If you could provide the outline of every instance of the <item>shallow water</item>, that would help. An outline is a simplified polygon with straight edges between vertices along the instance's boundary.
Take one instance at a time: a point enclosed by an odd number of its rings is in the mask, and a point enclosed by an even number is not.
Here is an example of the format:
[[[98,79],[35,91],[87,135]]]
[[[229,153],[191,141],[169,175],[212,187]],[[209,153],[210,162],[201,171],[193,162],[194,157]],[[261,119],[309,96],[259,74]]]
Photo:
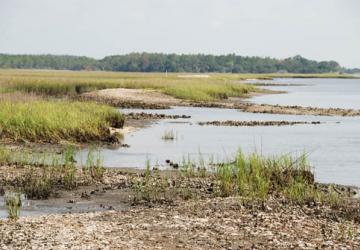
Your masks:
[[[123,167],[144,168],[147,160],[161,168],[168,168],[166,160],[181,163],[183,159],[189,157],[197,162],[201,158],[218,162],[231,159],[240,148],[245,152],[252,152],[256,151],[265,155],[291,154],[296,157],[305,152],[315,172],[316,179],[321,182],[360,186],[360,117],[337,117],[260,114],[245,113],[230,109],[176,107],[170,110],[120,110],[124,112],[142,112],[184,115],[191,115],[192,119],[162,120],[144,129],[125,135],[124,143],[129,144],[131,148],[109,149],[103,149],[102,154],[105,167]],[[257,97],[250,100],[257,103],[326,107],[360,108],[360,80],[336,79],[276,79],[274,82],[296,84],[307,84],[303,86],[284,86],[266,87],[272,89],[289,91],[289,94],[265,95]],[[196,122],[215,120],[253,120],[262,121],[275,120],[298,121],[320,121],[324,124],[316,125],[301,125],[277,127],[227,127],[199,126]],[[169,130],[175,133],[176,139],[172,141],[166,141],[161,138]],[[79,153],[79,157],[85,158],[86,151]]]
[[[25,199],[24,195],[22,195],[21,198],[21,204],[22,202],[21,208],[19,211],[19,216],[24,217],[37,216],[47,214],[60,212],[60,209],[54,208],[48,207],[50,208],[40,207],[36,206],[32,201]],[[5,218],[8,216],[7,212],[5,208],[5,200],[4,196],[0,196],[0,218]]]
[[[261,87],[266,89],[287,91],[289,93],[285,94],[263,95],[252,98],[251,102],[269,104],[292,105],[308,106],[326,108],[339,108],[360,109],[360,79],[275,79],[272,81],[260,81],[267,83],[294,84],[295,86],[271,86]],[[258,81],[249,81],[252,82],[260,82]],[[302,86],[296,86],[297,85],[304,85]]]
[[[88,200],[89,199],[78,199],[73,196],[70,192],[65,192],[68,194],[67,197],[62,196],[62,198],[52,198],[45,200],[30,200],[26,199],[24,195],[21,196],[21,202],[20,217],[28,217],[52,214],[77,213],[82,212],[107,211],[110,206],[114,209],[118,211],[127,209],[128,205],[119,199],[118,195],[114,195],[115,191],[114,192],[108,191],[108,192],[97,195]],[[0,219],[8,217],[5,205],[5,201],[4,196],[0,196]],[[84,188],[80,188],[75,192],[81,193],[81,191],[90,190],[83,187]],[[69,200],[77,201],[73,203],[69,203]],[[106,206],[102,206],[103,203]]]
[[[176,107],[169,110],[121,110],[121,112],[137,112],[160,113],[171,115],[190,115],[192,119],[161,120],[141,130],[125,135],[125,143],[129,144],[131,148],[107,149],[102,149],[101,153],[105,167],[125,167],[144,168],[147,160],[161,168],[170,168],[164,161],[168,159],[181,164],[182,159],[190,157],[197,162],[201,157],[207,160],[212,159],[219,162],[231,159],[240,147],[245,152],[251,152],[256,151],[265,155],[291,154],[296,157],[305,151],[314,170],[317,181],[321,182],[360,186],[360,117],[337,117],[260,114],[245,113],[230,109]],[[270,83],[305,84],[305,86],[273,86],[264,88],[289,91],[287,94],[265,95],[254,97],[250,101],[259,103],[321,107],[332,107],[360,109],[360,80],[336,79],[277,79]],[[100,207],[85,202],[75,204],[35,203],[31,201],[23,200],[23,206],[20,212],[20,216],[34,216],[51,213],[61,213],[81,211],[98,211]],[[321,125],[301,125],[277,127],[228,127],[198,126],[197,122],[215,120],[274,121],[278,120],[295,121],[322,121]],[[161,138],[166,130],[175,132],[177,138],[173,141],[166,141]],[[4,206],[4,199],[0,196],[0,219],[7,216]],[[86,150],[79,152],[77,159],[86,159]]]
[[[359,185],[360,181],[360,156],[359,152],[360,144],[360,117],[327,117],[280,115],[243,113],[236,110],[226,109],[182,107],[177,107],[170,110],[144,111],[168,114],[191,115],[192,119],[166,120],[159,121],[151,126],[125,136],[125,143],[129,144],[131,148],[122,148],[113,150],[107,149],[102,150],[102,156],[106,167],[126,167],[143,168],[148,159],[153,164],[158,164],[160,168],[168,168],[164,161],[168,159],[177,162],[181,162],[183,158],[188,156],[194,160],[199,160],[200,156],[206,159],[214,159],[214,161],[222,161],[231,159],[240,147],[245,152],[251,152],[255,151],[268,155],[290,153],[296,157],[305,152],[309,154],[309,160],[315,171],[316,179],[322,182],[332,182],[340,184]],[[300,125],[280,127],[224,127],[202,126],[197,125],[197,121],[210,121],[213,120],[277,120],[300,121],[320,121],[325,123],[320,125]],[[165,130],[173,130],[177,137],[174,141],[161,140]],[[123,112],[135,111],[137,110],[123,110]]]

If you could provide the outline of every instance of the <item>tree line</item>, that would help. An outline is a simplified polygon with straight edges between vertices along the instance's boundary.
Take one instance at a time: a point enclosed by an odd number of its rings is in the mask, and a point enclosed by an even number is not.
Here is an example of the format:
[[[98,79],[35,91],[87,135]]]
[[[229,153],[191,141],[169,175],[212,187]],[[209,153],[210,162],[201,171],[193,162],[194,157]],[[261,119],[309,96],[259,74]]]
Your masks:
[[[18,55],[0,54],[0,68],[31,69],[79,70],[98,70],[111,71],[134,72],[186,72],[203,73],[212,72],[235,73],[275,73],[279,72],[300,73],[320,73],[353,71],[356,73],[356,69],[344,69],[336,61],[316,61],[307,59],[300,56],[296,56],[284,59],[278,59],[267,57],[259,57],[239,56],[234,54],[224,55],[207,55],[201,54],[187,55],[152,53],[133,53],[125,55],[108,56],[102,59],[98,60],[89,57],[85,57],[62,55]]]

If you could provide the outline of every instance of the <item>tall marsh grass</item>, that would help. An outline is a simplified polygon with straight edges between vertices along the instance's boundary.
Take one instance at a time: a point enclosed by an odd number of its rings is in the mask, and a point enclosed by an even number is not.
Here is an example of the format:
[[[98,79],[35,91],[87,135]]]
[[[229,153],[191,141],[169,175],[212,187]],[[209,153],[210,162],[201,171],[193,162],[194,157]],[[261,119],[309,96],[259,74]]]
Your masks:
[[[326,202],[332,205],[338,203],[340,197],[333,192],[326,194],[318,190],[314,181],[314,177],[304,154],[298,158],[294,158],[288,155],[273,157],[267,157],[254,153],[247,156],[240,152],[236,156],[235,162],[219,165],[216,170],[216,177],[218,181],[218,194],[222,196],[240,195],[238,196],[254,199],[266,200],[270,194],[275,193],[280,194],[292,201],[297,203],[318,202]]]
[[[21,205],[21,200],[20,193],[10,193],[5,196],[5,204],[7,211],[9,220],[16,220],[19,218]]]
[[[77,142],[106,141],[111,137],[109,127],[122,127],[124,120],[123,115],[113,108],[107,106],[90,103],[76,102],[54,101],[39,100],[28,103],[14,100],[0,100],[0,136],[4,139],[9,139],[15,141],[47,142],[56,143],[63,141],[63,140]]]
[[[48,96],[75,96],[87,92],[97,90],[113,88],[148,89],[158,90],[163,93],[182,99],[196,101],[208,101],[225,99],[229,97],[240,97],[258,90],[253,86],[242,84],[235,81],[246,77],[245,76],[226,74],[213,74],[208,78],[183,78],[176,74],[170,74],[166,76],[165,74],[124,73],[104,72],[77,72],[55,71],[40,71],[0,70],[0,85],[3,92],[7,92],[18,91],[22,92]]]

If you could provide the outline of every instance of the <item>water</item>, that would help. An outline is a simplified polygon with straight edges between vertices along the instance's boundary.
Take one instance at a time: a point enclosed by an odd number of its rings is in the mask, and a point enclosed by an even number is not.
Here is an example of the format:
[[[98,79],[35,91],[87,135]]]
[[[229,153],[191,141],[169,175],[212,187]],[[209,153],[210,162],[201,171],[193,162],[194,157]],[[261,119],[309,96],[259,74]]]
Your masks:
[[[292,105],[308,106],[326,108],[339,108],[360,109],[360,79],[276,79],[273,81],[261,81],[263,82],[272,83],[293,84],[294,86],[273,86],[261,87],[266,89],[287,91],[289,93],[285,94],[265,95],[254,97],[251,102],[269,104]],[[296,86],[297,85],[304,85],[302,86]]]
[[[31,203],[31,201],[26,200],[24,196],[22,194],[21,199],[22,205],[20,210],[20,214],[18,215],[26,217],[29,216],[36,216],[44,214],[34,209]],[[4,196],[0,196],[0,218],[5,218],[8,216],[7,212],[5,208],[5,200]]]
[[[105,149],[102,152],[105,167],[126,167],[143,168],[147,160],[161,168],[169,168],[164,162],[168,159],[178,163],[189,157],[196,161],[200,158],[222,161],[232,159],[240,147],[246,153],[256,151],[265,155],[275,155],[288,153],[297,156],[304,152],[308,154],[309,160],[314,169],[317,181],[349,185],[360,185],[360,117],[331,117],[258,114],[246,113],[228,109],[177,107],[170,110],[145,110],[145,112],[185,115],[191,115],[192,119],[166,120],[159,121],[147,128],[125,135],[125,143],[129,144],[131,148]],[[296,105],[324,107],[360,108],[360,80],[316,79],[280,79],[281,82],[301,84],[309,84],[305,86],[282,86],[268,88],[283,90],[291,90],[290,94],[272,95],[266,95],[254,98],[253,102],[289,105]],[[256,120],[260,121],[273,120],[302,121],[322,121],[322,125],[300,125],[280,127],[224,127],[202,126],[196,124],[200,121],[211,121],[213,120]],[[177,135],[177,139],[173,141],[161,140],[165,130],[171,130]],[[122,112],[129,112],[138,110],[122,110]]]

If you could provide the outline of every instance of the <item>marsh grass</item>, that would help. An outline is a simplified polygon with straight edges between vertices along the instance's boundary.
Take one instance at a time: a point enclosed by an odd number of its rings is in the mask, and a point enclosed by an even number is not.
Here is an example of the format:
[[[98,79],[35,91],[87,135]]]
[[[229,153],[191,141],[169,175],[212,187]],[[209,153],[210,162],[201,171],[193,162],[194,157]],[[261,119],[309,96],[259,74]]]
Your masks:
[[[182,162],[179,169],[180,169],[180,173],[185,177],[189,178],[197,176],[196,175],[196,165],[195,163],[191,158],[189,154],[186,159],[185,155],[184,157],[183,155]]]
[[[234,162],[217,166],[216,177],[218,181],[218,195],[223,196],[229,196],[236,195],[253,199],[266,200],[270,194],[275,193],[280,194],[287,198],[294,203],[301,204],[312,202],[323,202],[332,206],[338,205],[341,197],[336,193],[331,191],[326,194],[317,188],[309,165],[304,154],[297,158],[293,158],[289,155],[285,155],[277,157],[267,157],[254,153],[246,156],[240,151],[238,153]]]
[[[101,180],[103,177],[105,170],[105,169],[102,165],[102,159],[100,154],[100,150],[95,148],[93,145],[91,148],[90,146],[87,156],[86,165],[84,171],[90,174],[91,177],[95,180]]]
[[[67,146],[59,156],[57,151],[40,152],[30,149],[24,149],[13,151],[3,146],[0,149],[3,155],[10,155],[6,157],[6,161],[0,162],[3,165],[16,165],[25,168],[24,174],[18,177],[16,183],[28,199],[45,199],[49,198],[55,189],[62,189],[71,190],[77,188],[79,184],[79,178],[80,174],[87,181],[98,181],[102,179],[105,171],[101,159],[100,152],[95,153],[95,150],[89,150],[87,156],[86,165],[77,167],[75,158],[76,148],[73,146]],[[81,174],[81,168],[83,173]]]
[[[296,158],[289,155],[273,156],[264,156],[257,153],[253,153],[246,155],[239,151],[234,160],[226,163],[212,165],[213,169],[209,169],[201,155],[197,164],[189,155],[187,158],[183,157],[183,161],[179,169],[180,176],[174,179],[169,179],[165,176],[161,176],[156,172],[150,171],[150,164],[148,160],[145,171],[141,178],[137,179],[131,186],[134,193],[134,202],[146,201],[151,203],[172,202],[178,198],[185,200],[204,196],[221,197],[237,196],[242,200],[248,202],[257,201],[264,202],[271,197],[279,197],[284,202],[289,202],[290,204],[307,205],[325,204],[333,208],[340,207],[343,198],[340,193],[332,186],[328,186],[327,190],[322,189],[316,184],[305,154],[303,154]],[[198,191],[199,187],[203,188],[200,183],[207,183],[206,190]]]
[[[8,163],[9,162],[11,158],[11,154],[9,150],[8,150],[4,147],[0,145],[0,164]]]
[[[150,167],[151,169],[151,164],[149,159],[147,159],[146,162],[146,166],[144,176],[145,174],[145,181],[148,182],[151,176],[151,171]]]
[[[151,164],[149,159],[147,159],[144,173],[142,178],[135,181],[131,186],[131,188],[134,194],[133,201],[135,203],[140,203],[144,202],[151,203],[172,203],[176,197],[175,192],[175,188],[170,186],[166,178],[162,177],[156,169],[151,170]]]
[[[174,188],[170,187],[169,186],[166,179],[162,178],[158,176],[147,176],[149,177],[142,180],[137,181],[132,185],[132,189],[134,193],[134,203],[144,202],[142,201],[153,203],[166,203],[166,202],[170,203],[174,201],[175,197],[174,192]]]
[[[354,78],[350,75],[328,74],[213,74],[208,74],[209,78],[187,77],[181,77],[183,74],[174,73],[170,74],[156,73],[131,73],[109,72],[72,72],[68,71],[10,70],[0,70],[0,92],[12,92],[17,91],[45,96],[76,96],[83,93],[96,90],[115,88],[148,89],[153,89],[177,98],[199,102],[213,101],[226,99],[230,97],[243,97],[248,95],[248,93],[262,91],[255,87],[240,83],[241,80],[252,79],[293,78]]]
[[[21,205],[21,200],[20,193],[10,193],[5,196],[5,204],[8,215],[8,218],[12,220],[16,220],[19,218]]]
[[[177,133],[176,133],[172,130],[167,130],[163,132],[162,139],[166,141],[172,140],[170,141],[177,140],[178,136]]]
[[[179,169],[182,176],[188,178],[197,177],[204,178],[207,176],[207,172],[208,172],[206,163],[204,158],[202,154],[199,149],[199,156],[198,161],[192,159],[189,154],[187,157],[183,156],[182,161],[182,162]]]
[[[25,195],[28,199],[48,199],[52,192],[55,184],[54,180],[52,177],[51,173],[48,168],[43,168],[40,173],[33,167],[29,167],[23,181],[23,191]]]
[[[0,80],[2,88],[2,92],[12,92],[16,91],[35,94],[45,96],[76,96],[83,93],[96,90],[115,88],[146,89],[153,89],[177,98],[199,102],[206,101],[222,100],[231,97],[242,97],[247,95],[251,92],[257,91],[256,87],[238,83],[233,81],[241,79],[246,79],[245,76],[226,74],[212,74],[211,77],[205,79],[195,78],[182,78],[177,74],[170,74],[167,76],[164,74],[124,73],[104,72],[77,72],[55,71],[40,71],[0,70]]]
[[[58,143],[62,141],[82,142],[101,141],[111,141],[112,137],[108,127],[122,127],[125,118],[115,109],[107,106],[91,103],[56,101],[44,101],[46,100],[33,101],[29,103],[13,100],[11,101],[0,101],[0,134],[2,139],[6,139],[14,141],[47,142],[52,143]]]

